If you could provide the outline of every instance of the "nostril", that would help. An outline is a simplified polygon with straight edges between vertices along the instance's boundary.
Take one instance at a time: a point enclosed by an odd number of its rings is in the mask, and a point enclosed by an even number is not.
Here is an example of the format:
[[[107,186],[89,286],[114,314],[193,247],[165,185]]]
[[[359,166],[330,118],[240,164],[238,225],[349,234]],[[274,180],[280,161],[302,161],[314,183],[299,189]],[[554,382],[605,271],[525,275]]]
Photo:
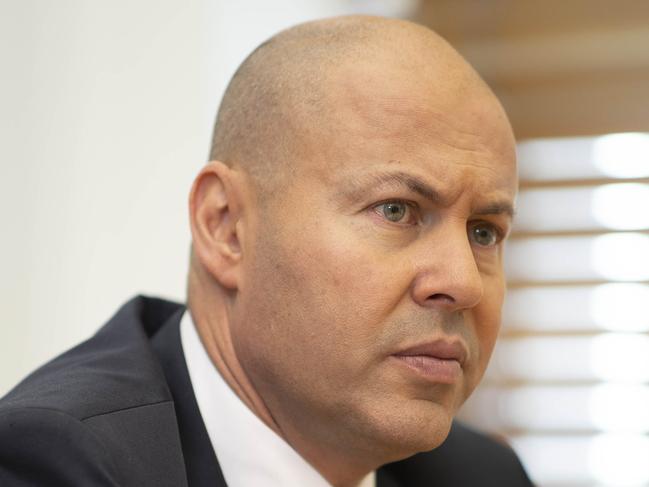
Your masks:
[[[432,301],[437,302],[446,303],[450,304],[455,302],[455,299],[451,296],[447,294],[439,293],[438,293],[430,295],[427,299],[427,301]]]

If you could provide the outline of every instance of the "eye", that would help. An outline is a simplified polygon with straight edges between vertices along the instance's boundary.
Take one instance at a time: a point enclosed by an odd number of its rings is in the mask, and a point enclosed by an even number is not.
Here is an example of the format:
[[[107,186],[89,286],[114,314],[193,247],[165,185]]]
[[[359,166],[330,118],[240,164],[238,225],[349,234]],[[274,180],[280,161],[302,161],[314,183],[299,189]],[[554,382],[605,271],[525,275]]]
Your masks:
[[[374,209],[380,215],[390,222],[395,223],[399,223],[410,224],[415,223],[414,209],[412,208],[412,204],[403,201],[395,200],[382,203],[375,206]]]
[[[473,225],[469,226],[469,239],[478,245],[484,247],[491,247],[497,244],[501,239],[501,233],[494,225],[484,222],[480,222]]]

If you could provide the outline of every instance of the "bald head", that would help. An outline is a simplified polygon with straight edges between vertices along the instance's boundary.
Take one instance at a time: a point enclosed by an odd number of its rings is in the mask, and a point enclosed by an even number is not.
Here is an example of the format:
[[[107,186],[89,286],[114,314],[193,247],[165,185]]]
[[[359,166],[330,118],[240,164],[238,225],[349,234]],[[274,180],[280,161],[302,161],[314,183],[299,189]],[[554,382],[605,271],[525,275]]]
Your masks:
[[[232,167],[238,167],[250,174],[260,190],[267,189],[274,190],[283,181],[287,168],[292,168],[300,161],[311,157],[313,142],[321,142],[325,136],[335,136],[340,102],[350,102],[340,90],[353,89],[351,77],[359,78],[361,84],[387,81],[425,83],[434,79],[433,96],[447,98],[449,89],[462,96],[468,89],[492,95],[480,78],[449,44],[429,29],[407,21],[365,16],[348,16],[305,23],[281,32],[258,47],[241,65],[232,79],[223,98],[214,129],[210,160],[219,160]],[[366,93],[371,96],[370,85]]]

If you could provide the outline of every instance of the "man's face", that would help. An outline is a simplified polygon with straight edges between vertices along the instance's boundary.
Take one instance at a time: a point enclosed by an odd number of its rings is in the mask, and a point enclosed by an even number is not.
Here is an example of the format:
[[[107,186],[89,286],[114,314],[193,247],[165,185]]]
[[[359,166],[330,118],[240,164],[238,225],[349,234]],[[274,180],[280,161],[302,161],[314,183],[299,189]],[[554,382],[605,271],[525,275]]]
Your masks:
[[[393,77],[366,67],[342,72],[331,100],[334,108],[306,143],[308,160],[294,161],[287,187],[260,207],[244,253],[245,271],[232,333],[234,346],[243,367],[281,428],[328,443],[409,454],[435,448],[446,436],[453,415],[481,379],[498,333],[503,295],[502,238],[508,233],[517,184],[512,135],[503,114],[486,90],[459,82],[448,89],[405,77]]]

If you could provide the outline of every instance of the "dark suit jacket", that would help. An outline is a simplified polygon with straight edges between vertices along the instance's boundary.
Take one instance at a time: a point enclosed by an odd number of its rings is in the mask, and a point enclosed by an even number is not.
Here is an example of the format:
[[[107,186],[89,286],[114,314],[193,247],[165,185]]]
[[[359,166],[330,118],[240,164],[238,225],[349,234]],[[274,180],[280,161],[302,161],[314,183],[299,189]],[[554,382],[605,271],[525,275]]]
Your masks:
[[[35,371],[0,401],[0,486],[157,486],[226,487],[225,482],[195,401],[180,342],[179,325],[184,306],[157,299],[138,297],[126,304],[96,335]],[[378,487],[415,486],[457,487],[470,486],[529,486],[530,482],[514,453],[508,448],[456,423],[447,441],[438,449],[381,468],[377,474]]]

